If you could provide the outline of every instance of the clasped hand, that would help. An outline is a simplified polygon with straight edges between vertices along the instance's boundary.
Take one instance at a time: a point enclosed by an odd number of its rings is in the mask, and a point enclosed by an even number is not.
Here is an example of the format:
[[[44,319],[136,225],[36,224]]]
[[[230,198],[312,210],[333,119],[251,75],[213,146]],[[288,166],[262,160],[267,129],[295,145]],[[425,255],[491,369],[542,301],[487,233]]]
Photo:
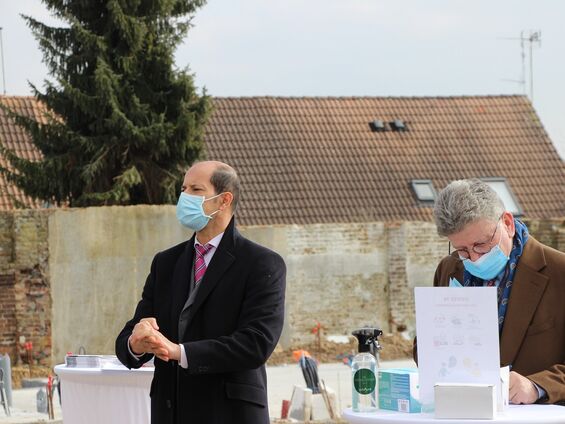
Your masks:
[[[176,360],[180,360],[180,346],[168,340],[160,331],[155,318],[143,318],[135,326],[129,341],[132,352],[136,354],[151,353],[163,361]]]

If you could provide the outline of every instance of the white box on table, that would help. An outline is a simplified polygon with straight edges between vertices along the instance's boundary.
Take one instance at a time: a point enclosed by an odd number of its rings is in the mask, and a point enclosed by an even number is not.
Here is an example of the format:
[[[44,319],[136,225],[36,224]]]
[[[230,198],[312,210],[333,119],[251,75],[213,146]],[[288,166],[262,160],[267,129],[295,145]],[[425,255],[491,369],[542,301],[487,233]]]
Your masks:
[[[495,389],[495,385],[487,384],[475,384],[467,383],[463,384],[451,383],[439,383],[434,386],[435,410],[435,418],[448,419],[494,419],[497,408],[497,394]]]

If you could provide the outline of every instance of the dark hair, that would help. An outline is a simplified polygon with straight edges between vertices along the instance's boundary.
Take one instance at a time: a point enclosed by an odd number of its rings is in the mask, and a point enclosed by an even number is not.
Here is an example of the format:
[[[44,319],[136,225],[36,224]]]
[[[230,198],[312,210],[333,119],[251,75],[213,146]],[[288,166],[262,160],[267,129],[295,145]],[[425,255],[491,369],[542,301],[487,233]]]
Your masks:
[[[237,207],[240,195],[240,181],[234,169],[226,165],[219,165],[213,172],[211,176],[210,181],[215,190],[215,194],[221,194],[219,193],[229,192],[233,194],[233,198],[231,206],[234,213]]]

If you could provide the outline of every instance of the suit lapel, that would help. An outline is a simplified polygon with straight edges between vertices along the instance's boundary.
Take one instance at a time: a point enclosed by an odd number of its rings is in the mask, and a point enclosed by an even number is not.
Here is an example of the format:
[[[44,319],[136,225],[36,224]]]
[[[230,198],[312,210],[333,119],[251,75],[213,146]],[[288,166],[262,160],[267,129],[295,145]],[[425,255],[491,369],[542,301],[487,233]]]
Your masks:
[[[192,318],[204,301],[216,287],[222,276],[228,269],[234,261],[235,259],[234,255],[230,252],[217,250],[214,255],[203,279],[201,282],[192,306],[191,313]]]
[[[224,274],[231,266],[235,259],[234,246],[235,248],[235,238],[238,236],[233,216],[231,222],[226,229],[219,245],[207,268],[205,275],[200,283],[193,302],[190,307],[189,314],[187,318],[187,327],[189,326],[192,319],[207,298],[212,292],[219,282]]]
[[[524,251],[518,263],[503,327],[500,347],[501,351],[501,365],[512,364],[518,352],[548,282],[548,277],[538,272],[546,265],[542,245],[530,236],[524,247]]]
[[[173,332],[177,336],[174,340],[179,341],[178,329],[177,325],[180,315],[189,293],[190,275],[192,271],[192,266],[194,251],[194,236],[188,241],[183,253],[179,257],[176,263],[174,273],[173,272],[172,302],[171,315]]]

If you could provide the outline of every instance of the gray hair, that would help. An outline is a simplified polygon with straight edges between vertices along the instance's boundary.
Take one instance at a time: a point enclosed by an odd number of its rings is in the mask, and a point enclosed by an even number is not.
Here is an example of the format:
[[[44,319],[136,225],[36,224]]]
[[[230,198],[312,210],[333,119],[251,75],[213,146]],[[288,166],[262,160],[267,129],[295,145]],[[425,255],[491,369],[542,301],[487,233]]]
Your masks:
[[[233,168],[224,164],[220,164],[213,172],[211,176],[210,181],[215,190],[215,194],[220,194],[225,192],[229,192],[233,194],[233,198],[231,206],[234,213],[235,213],[238,203],[240,195],[240,183],[238,175]]]
[[[440,192],[435,203],[433,214],[437,228],[437,231],[440,236],[448,236],[456,233],[462,230],[467,225],[481,219],[486,219],[494,221],[498,220],[505,210],[503,202],[497,194],[489,185],[482,181],[477,179],[470,179],[468,180],[458,180],[452,182]]]

